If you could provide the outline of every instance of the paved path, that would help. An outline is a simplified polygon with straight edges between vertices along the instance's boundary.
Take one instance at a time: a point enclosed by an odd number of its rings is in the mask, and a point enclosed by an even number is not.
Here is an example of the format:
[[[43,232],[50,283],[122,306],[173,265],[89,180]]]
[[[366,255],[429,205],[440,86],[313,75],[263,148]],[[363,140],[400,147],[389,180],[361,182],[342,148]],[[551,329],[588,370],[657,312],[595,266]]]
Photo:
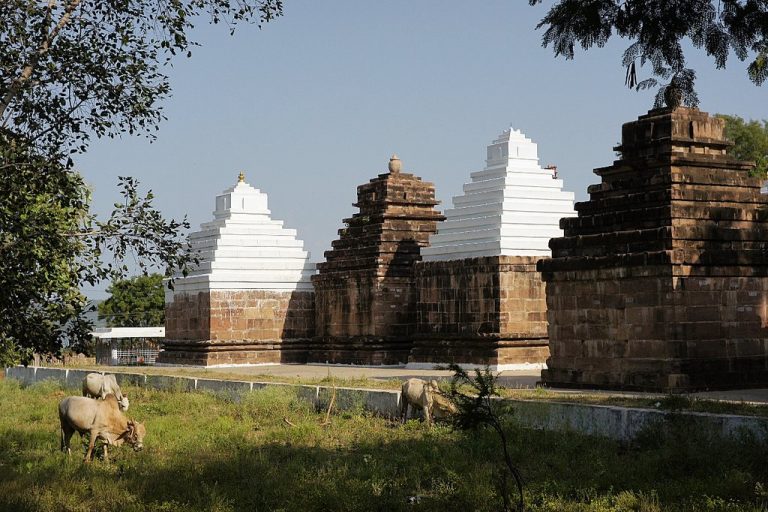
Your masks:
[[[208,368],[208,372],[219,372],[224,373],[235,372],[239,374],[283,376],[290,377],[317,378],[329,377],[348,378],[400,379],[411,377],[419,377],[423,378],[434,377],[438,378],[442,377],[449,378],[453,372],[446,370],[422,369],[409,369],[398,367],[335,365],[312,364],[302,365],[289,365],[271,365],[240,367]],[[540,378],[540,370],[525,370],[521,371],[503,371],[500,377],[512,384],[517,383],[519,387],[533,387]]]
[[[215,373],[228,373],[235,372],[240,375],[266,375],[302,378],[314,378],[333,377],[350,379],[354,378],[393,379],[403,380],[410,377],[431,378],[449,378],[453,372],[437,370],[414,370],[401,367],[374,367],[339,365],[324,365],[320,364],[294,365],[281,365],[244,366],[217,368],[206,368],[205,371]],[[692,393],[693,397],[741,402],[748,402],[768,404],[768,388],[758,389],[719,391]],[[499,378],[499,384],[508,388],[533,388],[540,379],[540,370],[522,370],[518,371],[504,371]],[[665,394],[589,390],[589,394],[601,394],[644,397],[663,396]],[[584,393],[585,390],[551,390],[565,393]],[[178,367],[191,370],[189,367]]]
[[[270,365],[247,367],[225,368],[208,368],[209,372],[230,372],[235,371],[239,374],[283,376],[288,377],[313,378],[335,377],[345,379],[360,378],[405,380],[410,377],[448,379],[454,374],[447,370],[421,369],[408,369],[401,367],[377,367],[342,365],[332,365],[314,364],[300,365]],[[534,388],[540,379],[540,370],[522,370],[520,371],[506,371],[502,372],[498,382],[504,387],[519,388]]]
[[[692,395],[699,397],[708,399],[719,400],[768,404],[768,388],[762,388],[760,389],[730,390],[726,391],[716,391],[695,393]]]

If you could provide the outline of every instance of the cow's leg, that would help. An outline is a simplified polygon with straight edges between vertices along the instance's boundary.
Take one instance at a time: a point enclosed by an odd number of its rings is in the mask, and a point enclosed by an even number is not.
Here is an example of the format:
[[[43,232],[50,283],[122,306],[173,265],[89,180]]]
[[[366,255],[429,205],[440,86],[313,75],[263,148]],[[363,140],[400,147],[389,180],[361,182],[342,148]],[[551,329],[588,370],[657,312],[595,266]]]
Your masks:
[[[431,413],[433,406],[433,402],[432,397],[427,393],[424,398],[425,403],[423,409],[425,422],[429,428],[431,426],[432,415]]]
[[[409,404],[407,398],[403,394],[402,398],[400,414],[401,416],[401,423],[404,423],[403,424],[407,421]]]
[[[61,450],[66,451],[67,455],[71,455],[70,442],[71,438],[74,433],[74,429],[69,425],[66,422],[62,421],[60,430],[61,436]]]
[[[108,463],[109,462],[108,453],[108,443],[105,443],[103,447],[104,451],[104,461]]]
[[[92,458],[94,449],[95,441],[97,437],[98,433],[96,430],[90,430],[90,437],[88,449],[85,456],[84,462],[89,463]]]

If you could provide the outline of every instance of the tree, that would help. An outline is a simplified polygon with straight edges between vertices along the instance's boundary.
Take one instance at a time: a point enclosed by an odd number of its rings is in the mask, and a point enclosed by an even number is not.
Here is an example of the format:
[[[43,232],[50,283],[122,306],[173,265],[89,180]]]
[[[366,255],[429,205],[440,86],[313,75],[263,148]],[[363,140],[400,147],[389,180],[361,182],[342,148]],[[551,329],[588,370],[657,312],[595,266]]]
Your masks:
[[[718,69],[725,68],[731,50],[741,62],[751,58],[747,71],[749,79],[758,86],[768,78],[768,2],[763,0],[599,0],[557,0],[536,28],[546,27],[542,40],[545,47],[551,44],[556,55],[572,60],[576,43],[586,50],[594,46],[603,47],[614,33],[631,41],[623,55],[622,65],[626,68],[626,85],[637,90],[660,86],[656,77],[637,82],[636,65],[650,64],[653,75],[668,82],[660,87],[655,100],[655,107],[662,106],[667,90],[678,91],[684,102],[691,106],[698,106],[698,98],[695,91],[695,71],[687,67],[683,45],[686,40],[712,57]],[[674,103],[676,94],[667,94],[668,101]],[[530,5],[540,4],[543,0],[528,0]]]
[[[83,250],[80,238],[65,235],[79,231],[87,216],[86,198],[82,182],[76,174],[63,172],[33,160],[27,165],[16,165],[26,156],[25,150],[3,138],[0,142],[0,262],[0,286],[4,292],[0,296],[0,339],[5,353],[13,353],[27,360],[33,350],[46,353],[55,352],[64,338],[77,340],[84,327],[78,320],[85,306],[85,298],[79,293],[80,275],[77,255]]]
[[[157,273],[149,275],[142,275],[116,281],[107,288],[107,293],[111,294],[109,298],[99,304],[98,309],[99,319],[106,319],[108,326],[141,327],[164,325],[164,305],[163,276]]]
[[[729,149],[729,153],[741,160],[750,160],[756,162],[756,167],[752,174],[762,177],[768,177],[768,120],[759,121],[755,120],[745,121],[742,117],[719,114],[716,116],[725,120],[725,135],[730,141],[734,142],[734,146]]]
[[[89,326],[82,316],[86,302],[79,285],[123,278],[127,272],[126,257],[134,256],[144,274],[151,268],[161,268],[168,277],[194,261],[179,233],[189,227],[186,221],[167,220],[152,206],[152,192],[141,196],[135,179],[119,178],[121,198],[108,220],[100,220],[89,211],[90,192],[75,168],[77,155],[86,151],[91,137],[142,134],[151,137],[163,118],[161,103],[170,93],[169,81],[163,70],[175,55],[187,53],[197,44],[187,36],[195,21],[205,17],[213,23],[225,23],[231,31],[240,22],[266,22],[282,14],[281,0],[4,0],[0,1],[0,215],[0,335],[0,360],[28,360],[32,352],[57,353],[64,344],[76,345],[88,338]]]
[[[454,426],[462,430],[469,430],[483,428],[491,428],[498,436],[502,449],[504,467],[502,474],[500,490],[505,512],[513,511],[507,484],[507,472],[513,477],[518,491],[518,511],[524,511],[523,479],[519,470],[512,460],[502,418],[508,411],[504,408],[508,406],[493,398],[498,398],[498,392],[496,384],[496,378],[487,366],[483,371],[476,369],[473,378],[457,364],[451,364],[446,368],[438,368],[451,370],[454,374],[451,381],[450,396],[457,407],[458,411],[452,418]]]
[[[45,154],[52,150],[58,153],[64,150],[84,151],[91,135],[114,137],[125,132],[151,134],[162,118],[160,102],[170,94],[170,84],[162,69],[174,55],[189,52],[194,43],[187,35],[196,20],[205,14],[212,23],[225,22],[232,31],[238,22],[267,22],[282,13],[282,0],[3,0],[0,4],[0,106],[0,126],[24,137]]]
[[[89,191],[78,174],[42,157],[33,158],[28,148],[0,134],[0,262],[0,288],[0,350],[11,362],[28,361],[34,353],[56,354],[65,342],[76,349],[88,342],[90,326],[83,317],[88,302],[80,290],[80,284],[118,279],[129,270],[125,262],[128,257],[137,261],[141,272],[160,266],[168,276],[178,269],[183,271],[194,261],[178,231],[190,227],[186,221],[165,220],[153,206],[151,192],[142,197],[137,192],[138,182],[129,178],[119,179],[123,198],[106,221],[101,221],[89,212]]]

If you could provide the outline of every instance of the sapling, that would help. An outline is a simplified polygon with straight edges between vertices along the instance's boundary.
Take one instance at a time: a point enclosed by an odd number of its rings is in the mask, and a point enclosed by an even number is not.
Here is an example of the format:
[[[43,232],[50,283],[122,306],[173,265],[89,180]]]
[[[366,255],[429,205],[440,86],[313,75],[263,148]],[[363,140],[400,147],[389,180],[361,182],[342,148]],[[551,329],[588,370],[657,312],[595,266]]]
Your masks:
[[[446,368],[455,373],[451,379],[450,396],[459,411],[451,417],[454,427],[463,430],[469,430],[489,427],[497,433],[502,447],[506,469],[514,478],[517,488],[519,497],[518,510],[524,511],[523,481],[519,470],[513,462],[509,452],[507,437],[500,418],[505,414],[503,402],[492,398],[499,396],[496,384],[496,377],[487,366],[483,371],[476,369],[473,377],[457,364],[451,364]],[[506,484],[507,480],[507,473],[502,470],[501,494],[504,501],[504,511],[509,512],[513,510]]]

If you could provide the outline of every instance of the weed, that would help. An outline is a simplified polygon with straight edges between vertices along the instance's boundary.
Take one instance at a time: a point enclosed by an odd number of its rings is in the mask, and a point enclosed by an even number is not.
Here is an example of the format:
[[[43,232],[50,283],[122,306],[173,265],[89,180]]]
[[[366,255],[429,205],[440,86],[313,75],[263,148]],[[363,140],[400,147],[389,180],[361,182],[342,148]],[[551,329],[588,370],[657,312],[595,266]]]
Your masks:
[[[676,411],[687,410],[691,409],[695,400],[685,395],[675,394],[669,394],[657,402],[658,408],[667,410]]]

